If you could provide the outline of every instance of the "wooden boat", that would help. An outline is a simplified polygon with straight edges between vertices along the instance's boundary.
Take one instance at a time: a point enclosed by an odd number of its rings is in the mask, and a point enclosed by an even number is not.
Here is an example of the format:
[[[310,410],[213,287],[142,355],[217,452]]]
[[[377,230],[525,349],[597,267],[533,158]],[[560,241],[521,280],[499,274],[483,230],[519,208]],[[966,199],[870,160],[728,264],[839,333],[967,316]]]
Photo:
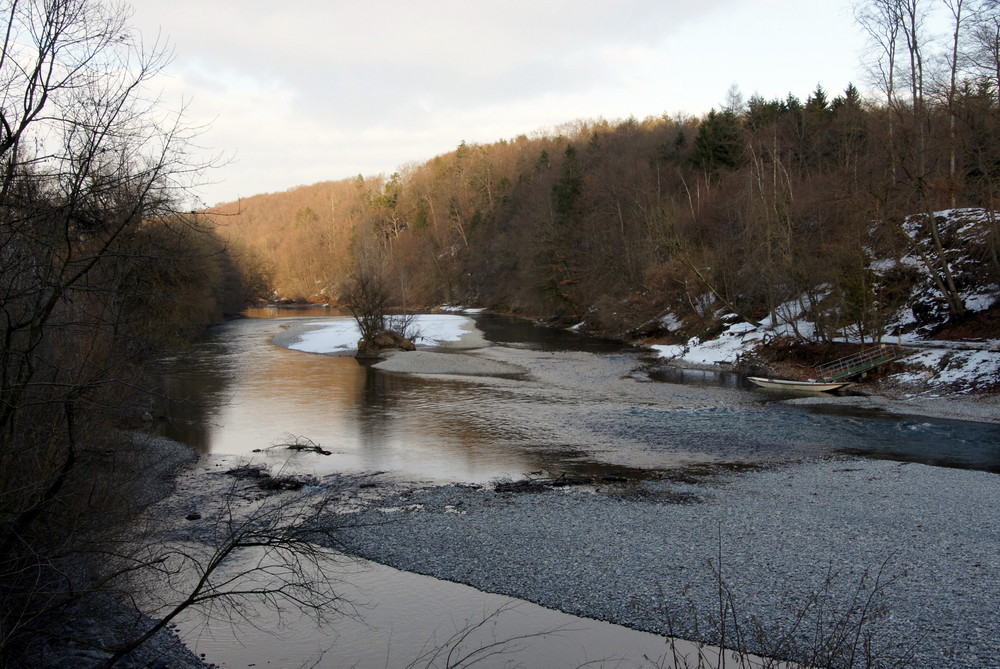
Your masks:
[[[748,376],[747,379],[754,384],[764,388],[772,389],[827,392],[849,385],[849,382],[798,381],[792,380],[776,379]]]

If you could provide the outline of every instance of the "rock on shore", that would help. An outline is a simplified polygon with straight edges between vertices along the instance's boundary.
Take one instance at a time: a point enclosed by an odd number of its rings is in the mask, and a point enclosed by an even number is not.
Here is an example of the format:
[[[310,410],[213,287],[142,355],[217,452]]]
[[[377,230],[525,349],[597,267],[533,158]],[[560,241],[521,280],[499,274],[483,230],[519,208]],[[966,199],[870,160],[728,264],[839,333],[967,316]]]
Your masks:
[[[344,532],[347,550],[381,563],[528,600],[579,615],[606,620],[639,629],[717,643],[721,640],[719,585],[724,585],[730,641],[737,623],[751,652],[789,655],[788,645],[776,650],[779,641],[796,644],[802,653],[816,645],[818,636],[833,636],[839,622],[858,627],[880,658],[910,667],[1000,667],[1000,622],[995,613],[1000,574],[1000,480],[995,474],[881,461],[832,459],[737,473],[719,472],[703,480],[681,476],[625,486],[605,485],[599,490],[550,490],[526,495],[450,486],[419,488],[387,495],[359,515],[357,526]],[[765,636],[759,641],[749,633],[758,626]]]

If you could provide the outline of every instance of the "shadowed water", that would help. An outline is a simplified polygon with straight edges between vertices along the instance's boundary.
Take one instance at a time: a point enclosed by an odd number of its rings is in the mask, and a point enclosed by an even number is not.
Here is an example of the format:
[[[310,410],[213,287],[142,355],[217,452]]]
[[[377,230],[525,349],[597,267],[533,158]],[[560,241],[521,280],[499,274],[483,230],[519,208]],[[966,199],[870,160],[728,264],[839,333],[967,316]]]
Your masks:
[[[848,453],[1000,472],[1000,426],[898,417],[833,409],[807,410],[778,404],[773,394],[748,391],[736,375],[713,372],[650,372],[645,353],[619,344],[531,326],[513,319],[478,317],[479,326],[508,360],[529,370],[522,378],[441,378],[380,372],[351,358],[300,353],[271,345],[271,338],[284,327],[311,318],[248,318],[219,326],[184,354],[162,362],[163,391],[175,400],[159,407],[163,432],[206,453],[241,456],[286,470],[320,474],[333,471],[390,470],[406,478],[477,481],[538,471],[636,477],[691,464],[754,465]],[[254,621],[268,634],[188,615],[178,631],[195,649],[220,666],[301,666],[326,653],[319,666],[400,667],[466,624],[509,604],[510,599],[361,561],[342,574],[365,622],[340,617],[319,626],[288,611],[284,620],[264,609]],[[571,628],[519,645],[524,650],[504,658],[528,666],[576,666],[592,660],[610,660],[601,666],[645,666],[641,655],[657,658],[667,651],[666,642],[657,637],[520,603],[517,611],[486,627],[477,644],[563,626]],[[332,452],[329,456],[269,447],[302,436]]]
[[[219,326],[182,356],[163,362],[164,393],[175,400],[161,406],[164,434],[209,453],[239,455],[292,471],[313,472],[390,470],[411,478],[476,481],[537,471],[588,473],[663,469],[703,462],[769,462],[846,453],[1000,472],[1000,425],[897,417],[837,409],[807,410],[774,402],[775,395],[744,390],[736,375],[715,372],[675,376],[664,382],[639,371],[644,353],[615,343],[509,319],[480,316],[477,321],[487,338],[510,350],[511,360],[530,369],[526,379],[441,378],[380,372],[349,357],[331,357],[288,350],[270,344],[274,334],[301,319],[242,319]],[[304,436],[332,454],[292,453],[276,446]]]

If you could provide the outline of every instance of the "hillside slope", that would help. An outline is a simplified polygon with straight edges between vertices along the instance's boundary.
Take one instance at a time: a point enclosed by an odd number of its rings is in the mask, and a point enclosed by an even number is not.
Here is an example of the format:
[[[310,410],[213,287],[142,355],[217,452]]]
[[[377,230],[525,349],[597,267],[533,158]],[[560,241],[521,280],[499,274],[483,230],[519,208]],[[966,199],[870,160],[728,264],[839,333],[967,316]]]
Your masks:
[[[947,240],[947,262],[967,313],[959,320],[950,316],[933,266],[928,266],[926,246],[930,244],[920,225],[921,216],[909,217],[901,227],[914,241],[912,250],[898,257],[872,258],[868,265],[877,286],[884,286],[902,275],[909,277],[905,293],[895,296],[896,307],[884,314],[883,332],[864,339],[856,326],[846,327],[827,343],[816,338],[816,319],[825,317],[823,298],[814,303],[808,294],[782,305],[758,324],[750,324],[720,307],[704,320],[723,324],[717,335],[691,337],[681,344],[652,344],[660,356],[682,365],[740,367],[785,378],[807,379],[816,376],[816,365],[867,345],[882,343],[910,348],[914,353],[893,365],[880,380],[881,388],[907,393],[960,393],[1000,391],[1000,288],[982,268],[990,248],[990,213],[982,209],[968,208],[935,212],[940,232]],[[659,324],[668,331],[680,332],[681,320],[670,311],[662,316]]]

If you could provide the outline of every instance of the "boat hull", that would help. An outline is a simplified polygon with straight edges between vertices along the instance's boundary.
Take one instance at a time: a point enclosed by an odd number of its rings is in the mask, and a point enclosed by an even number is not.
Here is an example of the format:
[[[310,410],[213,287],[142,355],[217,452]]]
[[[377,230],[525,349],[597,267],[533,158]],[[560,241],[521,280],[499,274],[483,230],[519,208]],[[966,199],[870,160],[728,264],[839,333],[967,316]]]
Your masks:
[[[830,382],[800,381],[754,377],[746,377],[750,382],[761,387],[770,389],[791,390],[799,390],[819,392],[829,392],[843,387],[850,384],[847,382]]]

